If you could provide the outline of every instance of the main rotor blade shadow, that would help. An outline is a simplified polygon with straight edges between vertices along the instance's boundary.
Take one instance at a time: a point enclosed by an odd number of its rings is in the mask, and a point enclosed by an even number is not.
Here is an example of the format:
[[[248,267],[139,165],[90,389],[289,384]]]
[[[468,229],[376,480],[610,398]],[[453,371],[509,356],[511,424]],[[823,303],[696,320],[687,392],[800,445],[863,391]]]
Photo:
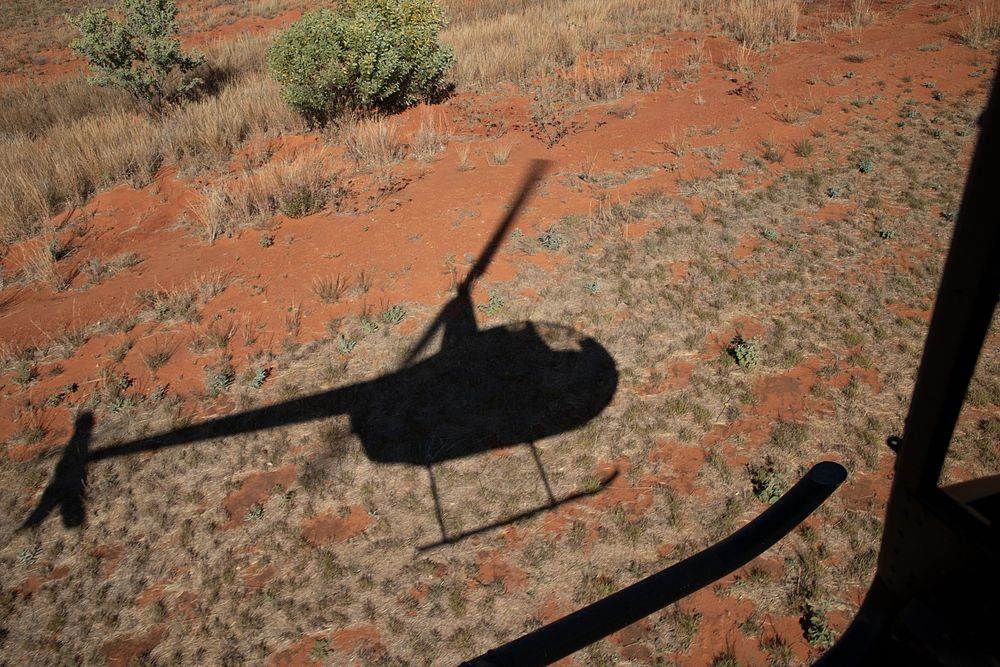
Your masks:
[[[506,215],[464,280],[456,288],[457,295],[439,313],[401,363],[401,367],[409,366],[424,350],[442,326],[446,327],[445,345],[454,342],[459,336],[449,336],[447,331],[461,329],[465,335],[470,335],[477,330],[471,299],[471,289],[474,284],[487,270],[528,198],[534,185],[540,180],[551,163],[546,160],[533,160],[519,189],[517,198],[512,202]],[[449,317],[456,320],[449,324]]]

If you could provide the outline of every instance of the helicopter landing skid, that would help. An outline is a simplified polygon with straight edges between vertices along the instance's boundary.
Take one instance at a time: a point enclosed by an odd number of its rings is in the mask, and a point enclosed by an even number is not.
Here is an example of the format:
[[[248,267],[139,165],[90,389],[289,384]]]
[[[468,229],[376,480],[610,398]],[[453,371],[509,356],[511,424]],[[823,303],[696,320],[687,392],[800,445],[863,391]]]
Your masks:
[[[416,551],[422,552],[446,545],[453,544],[470,537],[495,529],[510,525],[545,511],[555,509],[562,505],[599,493],[613,482],[619,476],[619,471],[616,467],[609,476],[601,481],[596,489],[577,492],[560,499],[554,496],[534,442],[527,444],[531,450],[548,498],[548,503],[519,513],[506,519],[448,536],[445,526],[444,518],[436,483],[431,466],[425,466],[428,472],[430,489],[434,501],[436,518],[441,529],[441,540],[419,546]]]

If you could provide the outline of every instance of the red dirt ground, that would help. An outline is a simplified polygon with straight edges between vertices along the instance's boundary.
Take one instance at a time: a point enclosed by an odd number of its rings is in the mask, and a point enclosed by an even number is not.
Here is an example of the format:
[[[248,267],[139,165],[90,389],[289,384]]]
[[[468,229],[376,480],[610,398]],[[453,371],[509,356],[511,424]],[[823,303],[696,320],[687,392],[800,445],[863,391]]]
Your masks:
[[[613,191],[617,201],[652,187],[674,192],[680,179],[713,173],[692,151],[710,141],[697,134],[675,172],[659,169],[666,156],[660,143],[689,126],[718,127],[730,145],[718,168],[739,166],[738,156],[768,137],[785,145],[817,129],[831,132],[838,127],[843,91],[807,80],[840,79],[848,68],[854,73],[853,95],[870,95],[906,76],[935,80],[945,93],[960,96],[977,66],[969,49],[951,42],[961,16],[937,25],[926,20],[936,11],[934,2],[876,2],[883,19],[861,31],[863,48],[850,44],[851,34],[822,30],[823,16],[806,15],[800,28],[823,39],[783,44],[754,57],[771,69],[761,99],[756,102],[720,64],[734,45],[727,37],[681,33],[651,40],[668,72],[692,40],[703,38],[709,59],[697,84],[628,96],[619,105],[636,104],[636,116],[620,120],[598,104],[581,113],[585,128],[549,150],[531,136],[525,97],[506,88],[496,95],[462,93],[433,109],[458,136],[429,167],[410,159],[393,169],[403,187],[389,201],[365,214],[339,215],[328,210],[299,220],[278,216],[267,225],[275,244],[264,248],[255,229],[208,244],[181,224],[203,186],[166,165],[147,188],[114,187],[52,222],[75,249],[61,270],[73,277],[67,290],[58,292],[38,283],[0,291],[0,343],[13,347],[49,344],[68,331],[90,327],[135,310],[138,289],[186,287],[212,271],[223,271],[229,286],[202,306],[202,324],[141,323],[129,333],[95,335],[67,358],[50,357],[38,365],[39,379],[24,391],[7,375],[0,379],[0,440],[11,441],[3,455],[19,461],[63,445],[71,430],[72,412],[65,406],[23,410],[25,398],[38,407],[68,384],[75,385],[73,404],[85,404],[114,348],[127,338],[135,343],[119,365],[145,394],[161,383],[185,400],[185,412],[197,420],[232,408],[225,398],[210,402],[203,397],[203,370],[214,358],[191,351],[190,344],[212,322],[230,323],[255,335],[233,337],[229,350],[240,373],[254,352],[278,353],[287,338],[304,343],[328,336],[327,321],[402,302],[412,314],[403,332],[417,330],[448,298],[453,278],[445,269],[446,258],[454,256],[460,277],[496,226],[531,160],[551,161],[543,195],[533,197],[515,226],[529,238],[567,215],[587,216],[597,190],[581,181],[581,188],[566,186],[562,177],[589,163],[595,173],[616,172],[627,166],[651,166],[652,172]],[[681,494],[699,494],[695,484],[709,448],[741,437],[752,451],[770,437],[775,421],[790,421],[827,410],[828,401],[811,392],[816,385],[840,390],[854,377],[877,394],[883,389],[878,371],[817,355],[783,373],[756,378],[752,387],[760,400],[732,424],[715,426],[697,447],[657,440],[647,458],[666,472],[631,480],[629,458],[597,463],[598,478],[617,468],[619,475],[602,494],[549,512],[540,523],[543,533],[563,535],[586,508],[621,508],[634,519],[650,510],[654,485],[668,483]],[[707,665],[725,644],[742,664],[762,664],[766,659],[755,642],[734,629],[752,614],[755,605],[704,589],[682,604],[702,613],[702,626],[683,665]],[[384,641],[375,625],[358,625],[309,635],[268,657],[271,666],[314,665],[316,640],[328,641],[331,654],[347,656],[363,644],[376,656]],[[277,487],[286,492],[297,479],[294,465],[250,475],[222,503],[234,528]],[[361,536],[374,522],[363,505],[309,518],[298,528],[308,545],[323,546]],[[467,585],[522,589],[529,575],[500,552],[482,549]],[[108,665],[129,665],[164,640],[167,626],[158,625],[139,635],[114,638],[102,647]],[[525,258],[505,249],[476,288],[476,303],[488,300],[490,286],[512,279],[527,263],[551,271],[556,260],[541,254]],[[636,394],[650,397],[688,387],[696,363],[685,361],[650,368],[637,385]],[[879,470],[853,479],[841,492],[846,506],[863,510],[883,506],[890,473]],[[362,270],[374,280],[369,291],[327,306],[312,292],[312,278],[341,275],[353,280]],[[89,258],[109,258],[125,252],[140,252],[142,263],[90,287],[79,269]],[[763,323],[750,319],[724,325],[706,337],[698,360],[716,359],[737,331],[747,339],[764,332]],[[650,626],[638,623],[609,639],[620,660],[644,665],[653,658],[643,641]],[[187,44],[244,32],[266,32],[295,18],[295,12],[270,19],[242,19],[209,35],[188,35]],[[514,148],[506,165],[492,166],[486,159],[493,137],[474,119],[480,115],[504,124]],[[727,261],[738,276],[759,268],[760,237],[743,237]],[[323,149],[333,164],[346,169],[350,162],[315,135],[284,142],[287,156]],[[774,114],[809,103],[829,108],[808,127],[777,121]],[[797,661],[810,655],[794,617],[774,618],[775,629],[790,637]],[[27,578],[17,591],[27,596],[67,575],[64,567]],[[549,622],[573,607],[565,598],[538,601],[536,620]],[[244,570],[245,585],[260,590],[275,576],[275,564]],[[115,572],[122,546],[110,545],[95,553],[106,577]],[[152,374],[141,355],[159,345],[174,351],[167,363]],[[429,110],[417,107],[398,116],[403,136],[410,137]],[[137,602],[143,606],[173,596],[169,582],[152,585]],[[894,302],[888,308],[901,318],[929,319],[928,308]],[[33,422],[44,425],[44,439],[30,444],[17,443],[16,435]],[[6,249],[6,263],[16,269],[33,245],[28,242]],[[36,74],[55,77],[77,68],[69,59],[39,68]],[[641,237],[656,228],[652,220],[621,230],[625,237]],[[861,48],[875,55],[865,63],[844,63],[843,53]],[[459,147],[471,146],[472,171],[458,170]],[[919,253],[903,253],[884,260],[906,266],[923,259]],[[301,312],[301,328],[293,335],[285,329],[289,311]],[[944,49],[914,57],[918,46],[939,39]],[[374,193],[369,179],[360,177],[357,202]],[[806,166],[807,160],[788,153],[784,169]],[[683,281],[688,262],[678,262],[669,279]],[[581,548],[587,552],[598,538],[591,524]],[[822,213],[835,220],[845,213],[832,203]],[[834,363],[837,373],[824,380],[817,371]],[[911,96],[929,100],[931,91],[917,86]],[[832,613],[833,625],[842,628],[849,620]],[[890,104],[870,111],[889,117]],[[22,76],[6,74],[0,86]],[[427,593],[412,589],[416,602]]]

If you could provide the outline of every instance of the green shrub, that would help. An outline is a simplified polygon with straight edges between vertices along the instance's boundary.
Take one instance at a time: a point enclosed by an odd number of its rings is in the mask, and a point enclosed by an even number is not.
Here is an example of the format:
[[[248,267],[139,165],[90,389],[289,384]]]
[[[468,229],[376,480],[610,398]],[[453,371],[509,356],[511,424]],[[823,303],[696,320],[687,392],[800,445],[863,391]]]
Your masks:
[[[89,9],[67,20],[81,34],[71,42],[70,48],[88,61],[92,75],[87,80],[95,85],[122,89],[132,95],[152,113],[161,114],[165,106],[187,93],[201,83],[200,79],[184,76],[203,62],[201,57],[185,54],[181,49],[174,20],[178,10],[173,0],[122,0],[116,10],[123,18],[111,18],[105,9]]]
[[[726,351],[736,362],[740,367],[749,370],[755,367],[760,362],[760,355],[756,338],[744,339],[742,335],[736,334],[727,347]]]
[[[827,617],[825,611],[819,608],[810,605],[805,609],[801,623],[806,639],[811,646],[821,649],[828,649],[835,643],[836,637],[833,629],[829,626]]]
[[[754,496],[761,502],[767,504],[773,504],[786,490],[787,484],[783,476],[777,469],[776,463],[769,455],[762,463],[754,464],[747,464],[747,470],[750,476]]]
[[[284,86],[283,99],[313,121],[322,121],[345,110],[395,111],[440,94],[444,89],[444,75],[454,60],[453,50],[438,43],[438,33],[446,24],[444,10],[433,0],[345,0],[336,11],[320,9],[307,15],[278,35],[268,53],[268,67],[273,78]]]

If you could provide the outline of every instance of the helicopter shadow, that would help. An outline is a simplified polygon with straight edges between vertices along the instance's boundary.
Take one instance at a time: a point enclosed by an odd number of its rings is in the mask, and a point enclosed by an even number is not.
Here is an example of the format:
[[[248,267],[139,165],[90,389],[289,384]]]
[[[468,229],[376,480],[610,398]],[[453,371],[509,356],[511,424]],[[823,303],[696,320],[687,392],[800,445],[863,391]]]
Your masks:
[[[84,524],[87,467],[95,462],[256,431],[261,431],[346,414],[368,458],[376,463],[420,466],[426,468],[442,540],[419,548],[432,548],[517,521],[584,496],[599,492],[614,478],[605,479],[596,489],[556,499],[535,443],[583,426],[603,411],[617,393],[618,375],[615,361],[607,350],[594,339],[562,325],[540,322],[521,322],[479,330],[471,297],[472,288],[494,257],[513,222],[545,168],[544,162],[534,162],[515,201],[451,300],[436,317],[396,370],[374,379],[251,410],[129,442],[91,449],[92,414],[84,411],[77,419],[74,433],[38,503],[21,528],[37,526],[58,508],[67,528]],[[549,502],[498,522],[452,535],[447,532],[433,465],[520,444],[530,449]],[[425,352],[439,337],[441,349],[427,356]]]

